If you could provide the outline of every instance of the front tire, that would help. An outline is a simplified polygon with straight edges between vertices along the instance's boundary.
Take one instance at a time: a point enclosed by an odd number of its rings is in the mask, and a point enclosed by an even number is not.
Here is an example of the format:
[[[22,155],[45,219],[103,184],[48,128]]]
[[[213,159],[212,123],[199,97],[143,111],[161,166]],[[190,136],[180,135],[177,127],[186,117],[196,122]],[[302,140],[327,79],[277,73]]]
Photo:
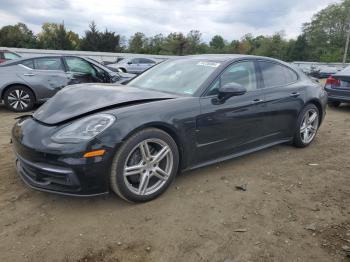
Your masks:
[[[35,101],[35,97],[32,91],[28,88],[24,86],[13,86],[6,90],[4,94],[4,102],[6,107],[10,110],[16,112],[25,112],[29,111],[34,107]]]
[[[319,125],[319,111],[317,107],[313,104],[309,104],[304,107],[299,116],[297,120],[296,129],[294,136],[294,145],[297,147],[301,148],[306,147],[310,145],[314,139],[317,133]]]
[[[110,178],[110,184],[113,191],[122,198],[131,202],[146,202],[154,199],[163,193],[168,187],[174,179],[177,173],[179,161],[179,155],[177,145],[170,135],[163,131],[155,128],[147,128],[136,133],[126,140],[122,145],[114,157],[111,169]]]

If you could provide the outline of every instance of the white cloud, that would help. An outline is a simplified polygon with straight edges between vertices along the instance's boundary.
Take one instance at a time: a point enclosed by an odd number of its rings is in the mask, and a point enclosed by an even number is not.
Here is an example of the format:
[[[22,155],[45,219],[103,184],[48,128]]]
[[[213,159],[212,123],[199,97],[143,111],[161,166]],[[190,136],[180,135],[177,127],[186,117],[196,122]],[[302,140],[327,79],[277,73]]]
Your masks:
[[[87,28],[90,21],[94,20],[98,26],[100,30],[108,29],[128,37],[136,32],[143,32],[149,36],[161,33],[165,35],[173,31],[186,33],[193,29],[201,31],[203,35],[203,39],[207,41],[215,34],[219,34],[229,40],[241,38],[246,33],[269,35],[279,31],[283,30],[288,38],[294,38],[300,33],[302,24],[309,21],[315,13],[331,3],[340,1],[330,0],[283,0],[249,0],[241,1],[219,0],[194,0],[190,1],[182,0],[154,0],[144,1],[130,0],[126,1],[120,0],[62,0],[38,0],[34,1],[26,0],[2,0],[0,7],[0,26],[22,22],[26,23],[35,32],[39,32],[42,22],[64,22],[66,27],[82,35]]]

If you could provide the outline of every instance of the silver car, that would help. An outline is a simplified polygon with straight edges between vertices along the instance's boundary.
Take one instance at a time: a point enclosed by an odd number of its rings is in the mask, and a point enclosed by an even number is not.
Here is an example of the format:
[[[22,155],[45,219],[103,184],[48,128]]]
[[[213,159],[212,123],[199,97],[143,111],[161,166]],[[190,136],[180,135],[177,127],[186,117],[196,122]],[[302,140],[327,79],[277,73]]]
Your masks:
[[[121,73],[113,72],[101,64],[91,59],[77,56],[46,56],[42,57],[37,57],[22,59],[14,61],[6,62],[0,65],[0,98],[4,103],[8,109],[17,112],[23,112],[31,110],[35,103],[40,103],[44,102],[51,97],[58,91],[68,85],[83,83],[91,83],[95,82],[102,83],[123,83],[134,77],[134,75]]]
[[[143,72],[156,64],[156,61],[146,58],[134,58],[128,59],[126,58],[117,63],[113,64],[109,64],[107,67],[114,71],[118,70],[127,73],[137,74],[141,74]]]

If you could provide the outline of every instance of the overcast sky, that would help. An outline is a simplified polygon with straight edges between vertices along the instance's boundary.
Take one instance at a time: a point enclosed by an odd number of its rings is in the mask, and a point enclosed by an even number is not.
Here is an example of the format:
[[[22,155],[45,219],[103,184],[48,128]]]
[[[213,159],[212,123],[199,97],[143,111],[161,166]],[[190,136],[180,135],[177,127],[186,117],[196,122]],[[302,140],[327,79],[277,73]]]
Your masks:
[[[36,33],[40,31],[41,24],[45,22],[64,22],[67,28],[82,35],[87,28],[90,21],[94,20],[100,30],[109,29],[127,37],[138,31],[150,36],[160,33],[166,35],[171,32],[182,32],[186,33],[192,29],[201,30],[204,40],[208,41],[212,36],[219,34],[229,40],[241,38],[246,33],[270,35],[284,29],[287,38],[295,38],[301,31],[302,23],[310,21],[313,14],[332,3],[339,2],[339,0],[142,0],[26,0],[0,0],[0,26],[21,22],[25,23]]]

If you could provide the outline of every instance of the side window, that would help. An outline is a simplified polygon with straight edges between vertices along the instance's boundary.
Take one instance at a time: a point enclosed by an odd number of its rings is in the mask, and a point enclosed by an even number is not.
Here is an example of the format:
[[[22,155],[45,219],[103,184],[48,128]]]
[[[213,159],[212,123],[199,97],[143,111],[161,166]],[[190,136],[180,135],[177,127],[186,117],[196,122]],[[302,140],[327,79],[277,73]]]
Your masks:
[[[60,70],[64,71],[63,65],[61,59],[57,57],[52,57],[54,58],[38,58],[34,60],[35,68],[35,69],[42,70]]]
[[[139,61],[141,64],[153,64],[156,63],[152,60],[144,58],[140,58]]]
[[[218,94],[218,89],[228,83],[234,82],[240,84],[246,88],[248,92],[253,91],[257,89],[257,82],[254,61],[245,61],[243,62],[239,62],[232,65],[227,68],[222,74],[212,85],[207,95],[213,95]]]
[[[91,64],[84,60],[80,58],[76,57],[66,57],[65,60],[68,67],[68,71],[73,72],[81,73],[85,74],[89,74],[95,76],[96,74],[96,73],[95,69],[91,66]]]
[[[296,81],[298,77],[297,76],[295,72],[285,66],[281,65],[272,62],[258,61],[261,70],[265,88],[266,87],[274,87],[286,85],[290,84]]]
[[[141,62],[139,60],[141,59],[135,58],[131,60],[132,65],[133,64],[137,64]]]
[[[10,60],[17,59],[20,57],[16,54],[8,52],[4,52],[3,54],[5,59]]]
[[[30,60],[26,60],[21,62],[21,64],[29,68],[34,69],[34,63],[32,59]]]

